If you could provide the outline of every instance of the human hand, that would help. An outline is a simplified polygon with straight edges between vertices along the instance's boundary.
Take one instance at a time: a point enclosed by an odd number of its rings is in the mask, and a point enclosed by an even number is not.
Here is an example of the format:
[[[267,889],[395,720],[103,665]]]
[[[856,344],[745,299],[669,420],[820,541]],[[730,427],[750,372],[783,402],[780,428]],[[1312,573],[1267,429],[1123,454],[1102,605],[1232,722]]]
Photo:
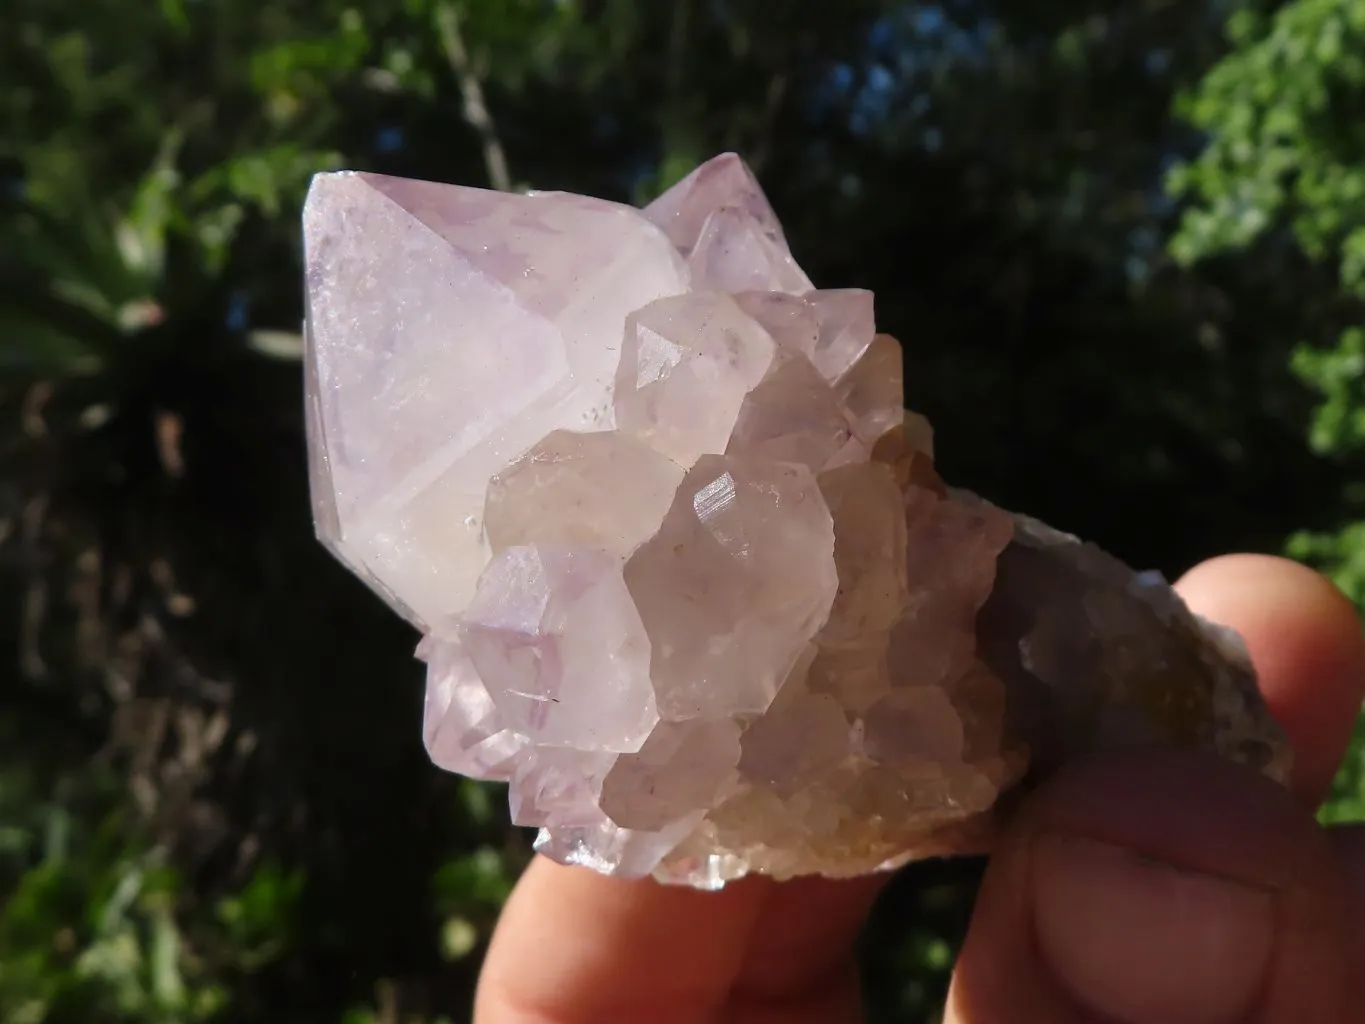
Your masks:
[[[1291,737],[1298,757],[1291,793],[1234,767],[1183,754],[1116,756],[1065,769],[1026,801],[991,860],[953,981],[946,1015],[951,1024],[1337,1024],[1365,1014],[1365,828],[1321,829],[1310,815],[1335,775],[1365,690],[1365,643],[1354,609],[1323,579],[1289,562],[1257,556],[1231,556],[1198,566],[1177,587],[1197,612],[1241,631],[1256,663],[1268,703]],[[853,941],[883,879],[871,877],[842,882],[811,878],[781,884],[753,877],[713,894],[606,878],[537,859],[524,875],[504,912],[484,967],[475,1006],[475,1024],[849,1024],[860,1019]]]

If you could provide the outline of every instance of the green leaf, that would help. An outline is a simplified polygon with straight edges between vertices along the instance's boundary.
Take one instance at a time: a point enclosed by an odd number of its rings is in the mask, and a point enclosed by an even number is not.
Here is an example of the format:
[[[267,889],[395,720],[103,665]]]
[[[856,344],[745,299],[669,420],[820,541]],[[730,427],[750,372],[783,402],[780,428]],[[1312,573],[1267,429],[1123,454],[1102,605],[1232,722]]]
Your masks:
[[[172,134],[164,144],[165,152],[156,166],[140,183],[127,214],[115,223],[115,237],[125,266],[149,285],[161,279],[165,269],[167,235],[174,215],[176,193],[180,185],[180,175],[173,165],[174,152],[179,148],[179,134]]]
[[[90,375],[101,367],[100,355],[89,340],[49,322],[34,314],[0,304],[0,374],[32,378],[55,376]]]
[[[463,917],[456,916],[447,919],[442,928],[441,937],[442,954],[447,961],[454,962],[467,957],[477,946],[480,936],[478,928],[471,922]]]
[[[184,1007],[186,1000],[186,990],[180,967],[180,933],[169,911],[162,911],[153,918],[151,949],[149,961],[152,994],[155,1001],[163,1008],[169,1010],[178,1010]]]
[[[271,359],[293,362],[302,359],[304,345],[302,333],[261,329],[249,332],[247,346],[257,353]]]
[[[183,32],[190,27],[185,6],[185,0],[159,0],[161,11],[167,22],[177,29]]]
[[[468,854],[454,859],[441,866],[436,875],[435,884],[438,900],[452,909],[481,906],[494,907],[500,906],[510,894],[513,880],[502,857],[493,849],[485,847]]]

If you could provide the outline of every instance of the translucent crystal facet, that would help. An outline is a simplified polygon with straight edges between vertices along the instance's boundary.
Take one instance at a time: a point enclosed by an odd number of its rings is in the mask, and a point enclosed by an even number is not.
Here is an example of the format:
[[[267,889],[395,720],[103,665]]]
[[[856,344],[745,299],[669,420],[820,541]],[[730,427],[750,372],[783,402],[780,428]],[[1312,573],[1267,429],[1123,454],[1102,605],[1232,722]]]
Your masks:
[[[541,744],[593,751],[627,751],[639,749],[658,719],[649,679],[650,641],[624,580],[620,560],[605,551],[525,546],[499,551],[485,571],[459,628],[464,648],[507,726]]]
[[[812,474],[801,465],[707,455],[688,473],[656,535],[638,549],[626,564],[625,580],[653,644],[650,672],[662,716],[674,720],[723,717],[763,712],[809,640],[826,619],[838,585],[834,562],[832,522]]]
[[[762,380],[773,363],[777,351],[772,337],[725,293],[711,292],[661,299],[630,315],[626,321],[625,339],[616,376],[615,406],[617,426],[688,467],[703,453],[724,451],[746,395]]]
[[[785,250],[786,242],[781,224],[756,178],[741,158],[733,154],[724,154],[701,165],[668,191],[645,208],[642,215],[660,227],[683,255],[689,255],[696,245],[710,216],[721,208],[733,208],[743,211],[765,236]]]
[[[751,290],[805,293],[813,288],[809,279],[791,255],[780,222],[754,176],[740,158],[726,154],[704,164],[643,210],[645,216],[663,230],[687,261],[694,288],[739,292]]]
[[[733,296],[742,309],[761,324],[785,350],[805,356],[828,383],[836,381],[857,362],[875,338],[875,328],[872,292],[855,289],[811,291],[801,295],[777,291],[749,291]]]
[[[484,517],[487,539],[495,552],[509,547],[532,544],[573,548],[595,548],[615,553],[623,558],[654,534],[684,475],[684,468],[636,439],[622,432],[576,433],[555,430],[524,456],[489,481]]]
[[[458,644],[428,636],[419,647],[418,654],[428,665],[423,735],[428,753],[434,763],[446,770],[481,779],[506,782],[511,778],[519,758],[531,744],[526,737],[508,729],[472,662]]]
[[[658,298],[686,291],[689,279],[683,261],[661,233],[628,207],[550,194],[519,196],[356,173],[317,176],[304,210],[311,407],[316,426],[315,460],[325,457],[336,514],[318,521],[328,542],[401,601],[402,610],[429,624],[463,609],[488,555],[481,530],[487,480],[555,429],[591,430],[611,427],[611,400],[622,326],[628,314]]]
[[[740,755],[740,726],[730,718],[678,722],[662,721],[638,753],[620,756],[604,779],[601,797],[601,809],[618,826],[635,830],[662,831],[685,819],[708,811],[734,780]]]
[[[1284,780],[1289,758],[1238,639],[1193,617],[1166,584],[1066,535],[948,487],[937,472],[929,422],[903,409],[902,346],[876,329],[869,291],[816,290],[792,256],[775,213],[744,162],[729,154],[703,165],[643,211],[567,194],[510,195],[351,173],[318,176],[305,209],[308,301],[305,420],[317,532],[330,551],[426,634],[417,653],[428,669],[423,738],[433,762],[446,770],[508,783],[512,821],[540,829],[535,848],[565,864],[710,888],[749,873],[855,875],[920,857],[989,850],[1001,795],[1025,777],[1090,751],[1149,745],[1197,747]]]
[[[843,451],[853,437],[851,421],[831,390],[804,355],[790,355],[777,360],[763,379],[744,397],[726,447],[728,454],[803,465],[815,473],[824,469]]]
[[[877,335],[857,359],[836,380],[835,391],[852,416],[854,433],[867,444],[871,444],[902,421],[903,387],[901,376],[901,353],[899,343],[888,335]]]
[[[811,290],[813,284],[797,264],[783,243],[772,236],[760,221],[742,207],[724,205],[707,218],[700,235],[687,260],[694,284],[698,286],[729,291],[768,290],[802,294]]]

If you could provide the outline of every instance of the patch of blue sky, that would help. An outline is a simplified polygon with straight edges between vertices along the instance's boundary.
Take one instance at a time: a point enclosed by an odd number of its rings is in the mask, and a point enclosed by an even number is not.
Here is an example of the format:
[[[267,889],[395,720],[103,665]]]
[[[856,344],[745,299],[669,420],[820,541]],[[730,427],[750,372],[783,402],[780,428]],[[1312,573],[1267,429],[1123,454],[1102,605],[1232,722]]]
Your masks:
[[[251,321],[251,298],[245,291],[236,290],[229,297],[225,317],[228,330],[234,332],[242,332],[249,328]]]
[[[390,125],[377,130],[374,137],[374,148],[379,154],[388,155],[401,151],[406,146],[406,135],[402,127]]]

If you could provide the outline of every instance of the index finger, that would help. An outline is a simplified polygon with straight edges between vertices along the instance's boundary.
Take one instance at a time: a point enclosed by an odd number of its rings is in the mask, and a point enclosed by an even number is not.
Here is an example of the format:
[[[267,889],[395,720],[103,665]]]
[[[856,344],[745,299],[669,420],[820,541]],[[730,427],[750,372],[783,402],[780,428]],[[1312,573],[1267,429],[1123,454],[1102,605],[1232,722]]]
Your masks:
[[[1292,787],[1308,806],[1316,806],[1325,796],[1340,765],[1365,695],[1365,646],[1357,609],[1328,579],[1306,567],[1282,558],[1243,554],[1212,559],[1191,570],[1175,586],[1196,613],[1236,629],[1246,642],[1267,705],[1290,739],[1295,755]]]
[[[487,959],[476,999],[476,1024],[624,1024],[647,1020],[659,1024],[695,1024],[713,1020],[724,1005],[754,1014],[729,1020],[782,1020],[785,1024],[850,1019],[858,998],[852,943],[884,878],[879,876],[842,881],[807,877],[783,884],[752,876],[713,893],[661,885],[650,880],[622,881],[536,858],[506,906]]]

